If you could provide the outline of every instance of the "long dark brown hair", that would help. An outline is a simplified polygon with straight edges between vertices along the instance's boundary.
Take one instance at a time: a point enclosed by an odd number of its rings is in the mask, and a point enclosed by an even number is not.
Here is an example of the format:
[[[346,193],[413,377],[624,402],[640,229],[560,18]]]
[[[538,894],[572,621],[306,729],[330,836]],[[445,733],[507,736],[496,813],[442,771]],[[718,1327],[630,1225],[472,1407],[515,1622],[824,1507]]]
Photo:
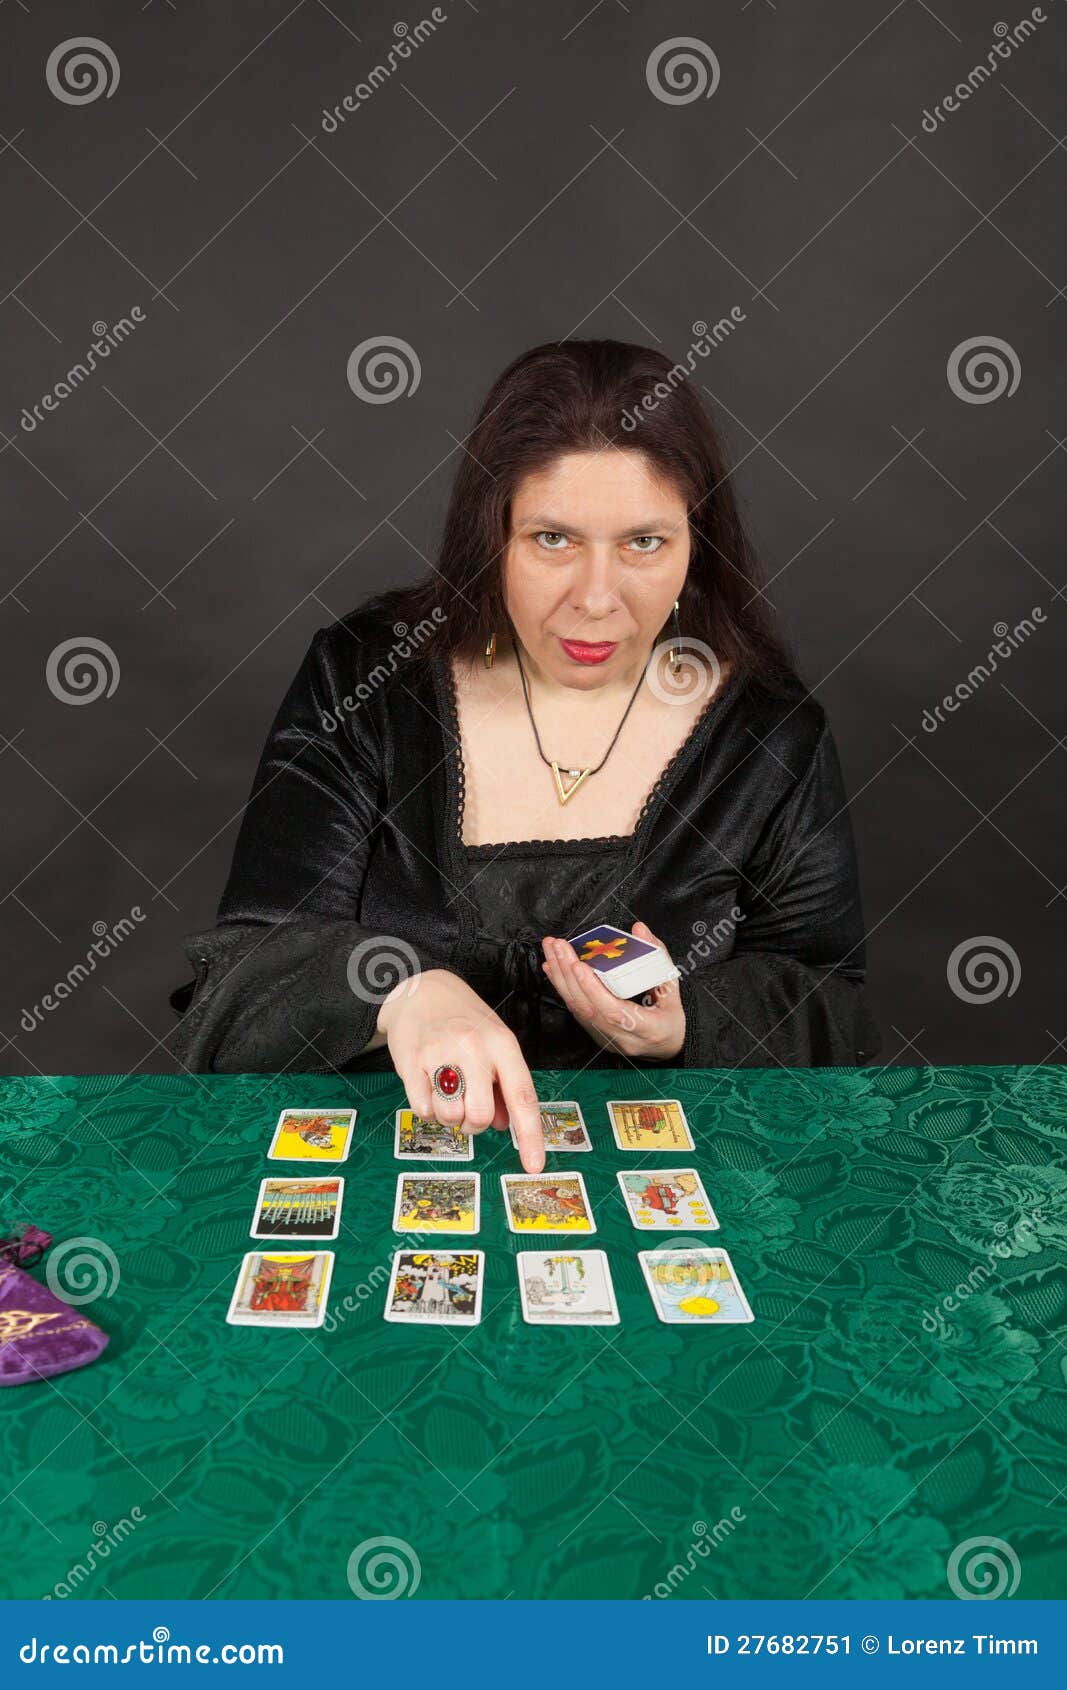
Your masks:
[[[574,340],[539,345],[520,356],[494,381],[462,454],[452,490],[435,571],[414,587],[386,596],[414,626],[437,611],[437,631],[422,651],[474,659],[483,653],[490,635],[507,629],[503,571],[514,494],[521,479],[566,453],[617,448],[643,452],[686,501],[691,534],[690,566],[678,601],[681,638],[704,641],[721,661],[777,690],[796,681],[792,660],[760,592],[761,572],[733,492],[724,447],[716,427],[681,367],[656,350],[608,339]]]

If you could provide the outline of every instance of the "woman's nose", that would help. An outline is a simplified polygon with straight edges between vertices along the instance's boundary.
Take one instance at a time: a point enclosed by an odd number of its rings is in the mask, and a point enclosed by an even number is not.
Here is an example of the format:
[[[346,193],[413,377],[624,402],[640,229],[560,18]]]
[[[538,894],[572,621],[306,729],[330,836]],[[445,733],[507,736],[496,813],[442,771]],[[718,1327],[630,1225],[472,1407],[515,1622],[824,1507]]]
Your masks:
[[[609,542],[587,542],[582,557],[577,564],[571,586],[572,601],[588,612],[602,613],[617,605],[623,572],[614,545]]]

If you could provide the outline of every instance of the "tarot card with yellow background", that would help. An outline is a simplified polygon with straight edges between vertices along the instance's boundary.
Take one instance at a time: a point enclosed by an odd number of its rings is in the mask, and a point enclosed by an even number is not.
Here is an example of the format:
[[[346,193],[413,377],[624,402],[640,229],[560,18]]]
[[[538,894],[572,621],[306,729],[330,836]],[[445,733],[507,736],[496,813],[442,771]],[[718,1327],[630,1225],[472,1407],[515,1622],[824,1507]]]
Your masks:
[[[396,1159],[470,1161],[474,1155],[473,1137],[458,1126],[419,1116],[409,1109],[399,1109],[395,1116],[394,1153]]]
[[[393,1224],[394,1231],[405,1233],[441,1233],[474,1234],[479,1230],[480,1212],[480,1176],[476,1173],[465,1174],[426,1173],[398,1175]]]
[[[354,1108],[333,1110],[300,1108],[283,1110],[279,1118],[267,1159],[294,1161],[342,1163],[347,1159],[357,1112]]]
[[[607,1105],[613,1132],[618,1148],[625,1151],[692,1151],[695,1147],[681,1104],[676,1100],[653,1099],[637,1101],[609,1101]]]
[[[502,1175],[501,1183],[510,1229],[519,1234],[592,1234],[596,1229],[582,1175],[546,1173],[541,1175]]]

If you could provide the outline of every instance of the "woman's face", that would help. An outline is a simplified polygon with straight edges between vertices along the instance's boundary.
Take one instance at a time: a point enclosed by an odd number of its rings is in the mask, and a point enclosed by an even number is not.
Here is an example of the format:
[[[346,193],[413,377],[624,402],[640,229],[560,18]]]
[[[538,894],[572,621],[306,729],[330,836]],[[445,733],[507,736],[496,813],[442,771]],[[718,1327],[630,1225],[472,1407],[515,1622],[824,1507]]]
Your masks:
[[[686,503],[677,489],[660,479],[652,462],[636,449],[611,449],[563,454],[545,469],[522,478],[514,495],[504,569],[505,603],[523,648],[547,676],[565,685],[586,690],[636,674],[662,630],[685,579],[690,552]]]

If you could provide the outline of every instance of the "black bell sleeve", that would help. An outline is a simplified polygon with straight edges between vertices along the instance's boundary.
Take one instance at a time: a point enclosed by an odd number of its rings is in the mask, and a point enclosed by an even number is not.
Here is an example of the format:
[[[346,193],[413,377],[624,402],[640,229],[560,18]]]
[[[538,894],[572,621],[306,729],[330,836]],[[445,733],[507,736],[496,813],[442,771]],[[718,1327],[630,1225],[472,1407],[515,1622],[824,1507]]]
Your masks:
[[[861,1064],[879,1053],[881,1040],[865,996],[864,933],[853,837],[840,765],[825,719],[809,764],[769,816],[753,856],[745,863],[731,956],[717,962],[713,951],[683,972],[680,987],[687,1035],[679,1063],[686,1067],[782,1066],[795,1067]]]
[[[292,1068],[308,1073],[352,1066],[374,1033],[380,1000],[399,977],[442,965],[408,932],[401,938],[376,933],[357,919],[367,862],[384,801],[384,757],[372,710],[358,710],[332,733],[322,726],[352,676],[339,674],[336,638],[327,630],[316,635],[270,729],[238,835],[231,870],[214,929],[188,936],[184,948],[196,971],[195,986],[175,993],[171,1001],[179,1010],[191,999],[173,1039],[174,1056],[190,1071],[253,1072]]]

